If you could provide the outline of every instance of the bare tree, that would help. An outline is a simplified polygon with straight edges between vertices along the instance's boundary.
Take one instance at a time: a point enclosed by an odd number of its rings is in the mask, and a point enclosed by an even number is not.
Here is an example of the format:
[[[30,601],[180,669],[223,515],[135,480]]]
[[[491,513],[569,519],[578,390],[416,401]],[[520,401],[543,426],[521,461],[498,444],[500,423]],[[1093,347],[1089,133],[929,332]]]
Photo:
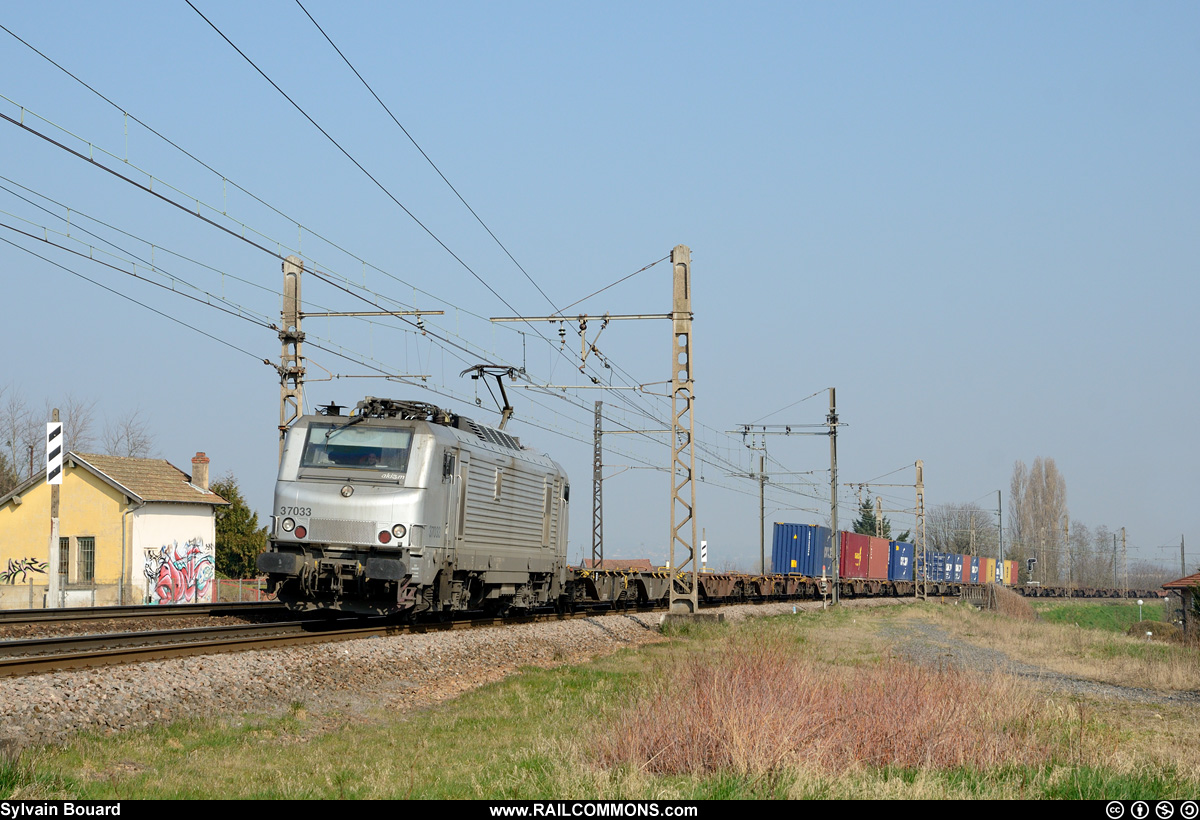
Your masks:
[[[138,409],[114,421],[106,423],[102,439],[102,446],[106,455],[141,458],[150,457],[154,448],[154,434],[150,431],[148,422],[142,415],[142,410]]]
[[[96,400],[81,399],[69,393],[59,405],[60,419],[63,423],[63,428],[65,447],[67,451],[84,452],[90,451],[95,444],[94,423]],[[46,420],[50,420],[53,407],[47,405]]]
[[[985,509],[974,503],[953,503],[931,506],[926,517],[926,530],[930,550],[993,557],[997,554],[999,531],[997,525],[995,511]]]
[[[1065,480],[1058,471],[1053,459],[1038,457],[1028,469],[1022,461],[1015,462],[1010,488],[1009,556],[1019,561],[1023,573],[1029,556],[1037,558],[1033,579],[1046,584],[1059,584],[1065,580],[1065,562],[1064,523],[1067,519],[1066,490]]]
[[[1074,587],[1096,587],[1100,575],[1096,568],[1092,533],[1088,527],[1080,521],[1072,520],[1070,524],[1068,559],[1068,580]]]
[[[0,389],[0,443],[4,448],[6,459],[14,475],[19,479],[27,477],[31,448],[34,461],[40,460],[44,451],[44,427],[39,427],[39,422],[18,389],[10,385]]]

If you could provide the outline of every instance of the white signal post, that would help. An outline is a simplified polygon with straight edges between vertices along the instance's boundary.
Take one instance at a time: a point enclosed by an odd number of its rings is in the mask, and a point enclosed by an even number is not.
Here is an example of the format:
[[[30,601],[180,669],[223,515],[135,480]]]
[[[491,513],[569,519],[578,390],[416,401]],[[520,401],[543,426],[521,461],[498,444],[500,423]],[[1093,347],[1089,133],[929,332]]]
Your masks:
[[[51,488],[50,533],[49,550],[49,581],[45,605],[48,609],[60,607],[61,579],[59,573],[60,560],[59,527],[60,488],[64,464],[63,426],[60,420],[59,411],[56,407],[52,412],[52,421],[46,425],[46,479]]]

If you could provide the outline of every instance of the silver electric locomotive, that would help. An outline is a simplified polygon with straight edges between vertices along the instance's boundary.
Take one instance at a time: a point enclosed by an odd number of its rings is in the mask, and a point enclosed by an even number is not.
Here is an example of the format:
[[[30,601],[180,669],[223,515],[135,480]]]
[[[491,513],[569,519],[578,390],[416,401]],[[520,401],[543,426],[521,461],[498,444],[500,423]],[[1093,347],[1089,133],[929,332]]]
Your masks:
[[[551,458],[522,446],[514,436],[428,404],[367,397],[346,417],[332,405],[325,414],[303,416],[287,431],[276,489],[269,545],[257,562],[279,599],[294,609],[331,609],[361,613],[526,609],[559,603],[568,582],[566,557],[569,486],[566,474]]]

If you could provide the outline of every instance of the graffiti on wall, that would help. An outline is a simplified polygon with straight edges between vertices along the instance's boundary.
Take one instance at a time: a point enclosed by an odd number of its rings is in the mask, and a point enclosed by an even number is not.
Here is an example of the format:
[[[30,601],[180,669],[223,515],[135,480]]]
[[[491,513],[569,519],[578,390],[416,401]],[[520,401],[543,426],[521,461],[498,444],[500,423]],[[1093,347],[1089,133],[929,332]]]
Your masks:
[[[25,584],[30,573],[46,574],[49,562],[42,562],[32,558],[23,558],[21,559],[9,559],[6,570],[0,571],[0,583],[12,585],[18,583]]]
[[[211,601],[212,586],[215,570],[213,544],[205,545],[202,539],[195,538],[180,546],[177,542],[154,549],[146,550],[144,572],[149,581],[149,597],[152,604],[167,604]]]

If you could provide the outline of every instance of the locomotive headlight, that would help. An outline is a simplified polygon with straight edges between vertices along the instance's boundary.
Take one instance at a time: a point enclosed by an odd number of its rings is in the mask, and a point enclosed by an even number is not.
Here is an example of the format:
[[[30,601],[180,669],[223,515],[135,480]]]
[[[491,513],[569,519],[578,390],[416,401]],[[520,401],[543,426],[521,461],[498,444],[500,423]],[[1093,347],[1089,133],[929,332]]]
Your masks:
[[[393,536],[398,539],[402,539],[406,533],[406,527],[402,524],[397,524],[393,526],[392,531]]]
[[[341,488],[341,495],[347,498],[351,497],[354,491],[353,487],[350,485],[346,485]]]
[[[285,518],[282,522],[282,529],[286,532],[292,532],[295,527],[295,521],[291,518]]]

